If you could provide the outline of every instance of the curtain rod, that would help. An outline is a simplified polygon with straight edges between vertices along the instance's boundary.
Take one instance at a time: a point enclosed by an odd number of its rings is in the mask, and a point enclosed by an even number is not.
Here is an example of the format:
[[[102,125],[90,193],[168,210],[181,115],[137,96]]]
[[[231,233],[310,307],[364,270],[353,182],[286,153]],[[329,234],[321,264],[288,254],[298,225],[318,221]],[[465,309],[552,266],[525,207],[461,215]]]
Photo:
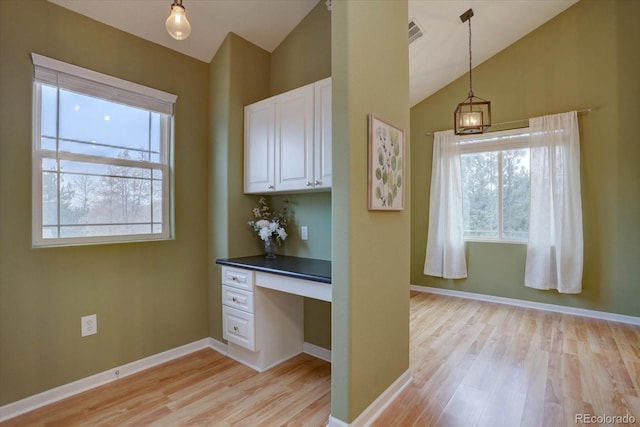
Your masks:
[[[515,120],[497,123],[493,124],[490,129],[496,126],[500,126],[510,124],[528,122],[530,119],[518,119],[520,120]],[[597,110],[597,107],[591,107],[583,109],[575,111],[579,114],[582,114]],[[433,131],[425,133],[428,137],[439,131]],[[516,127],[508,129],[499,129],[502,130],[507,130],[523,128],[528,126],[522,126],[520,127]],[[485,133],[495,132],[500,130],[490,130]],[[450,129],[445,129],[445,131]]]

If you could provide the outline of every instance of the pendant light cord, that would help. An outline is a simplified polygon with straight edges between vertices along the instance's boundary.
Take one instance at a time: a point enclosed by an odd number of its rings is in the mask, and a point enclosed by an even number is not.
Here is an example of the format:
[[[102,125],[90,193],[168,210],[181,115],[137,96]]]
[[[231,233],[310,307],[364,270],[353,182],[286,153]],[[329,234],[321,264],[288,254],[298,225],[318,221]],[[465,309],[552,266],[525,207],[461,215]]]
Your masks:
[[[469,97],[471,98],[473,97],[472,82],[472,51],[471,42],[472,38],[471,31],[471,18],[470,16],[468,20],[469,26],[469,87],[470,85]]]

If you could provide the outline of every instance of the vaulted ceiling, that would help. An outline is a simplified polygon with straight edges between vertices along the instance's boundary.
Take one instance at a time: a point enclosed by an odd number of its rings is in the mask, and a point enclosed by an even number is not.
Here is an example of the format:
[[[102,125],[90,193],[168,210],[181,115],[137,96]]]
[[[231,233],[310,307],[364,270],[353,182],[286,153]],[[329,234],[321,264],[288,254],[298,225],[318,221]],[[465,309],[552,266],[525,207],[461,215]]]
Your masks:
[[[409,19],[416,19],[425,34],[409,46],[410,66],[410,98],[412,106],[464,74],[468,71],[468,24],[461,22],[459,16],[469,8],[473,8],[472,29],[473,65],[478,65],[563,11],[579,0],[409,0]],[[119,29],[206,62],[210,62],[228,32],[233,32],[268,51],[273,51],[289,33],[319,1],[327,0],[183,0],[192,29],[190,37],[183,41],[177,41],[170,37],[163,26],[170,10],[171,0],[48,0],[54,3]]]

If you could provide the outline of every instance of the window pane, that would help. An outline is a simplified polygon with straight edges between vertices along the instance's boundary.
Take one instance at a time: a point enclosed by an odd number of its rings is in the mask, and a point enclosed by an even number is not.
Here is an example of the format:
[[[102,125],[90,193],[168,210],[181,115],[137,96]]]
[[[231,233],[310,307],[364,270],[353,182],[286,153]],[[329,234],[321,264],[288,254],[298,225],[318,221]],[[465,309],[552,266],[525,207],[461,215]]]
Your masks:
[[[162,196],[162,180],[152,180],[153,207],[153,214],[152,221],[158,223],[162,223],[163,214],[162,207],[163,209]]]
[[[502,157],[503,209],[503,238],[515,240],[528,240],[529,208],[530,177],[529,176],[530,168],[529,149],[520,149],[518,150],[507,150],[502,152],[503,158]]]
[[[125,152],[130,151],[130,158],[136,160],[144,160],[148,157],[149,145],[150,112],[141,109],[60,89],[60,138],[69,141],[76,141],[75,145],[68,144],[64,147],[64,151],[83,154],[88,154],[88,150],[104,150],[95,154],[116,158],[122,156]]]
[[[57,208],[58,200],[58,177],[56,173],[51,173],[45,172],[42,176],[42,222],[44,226],[49,225],[56,225],[58,222]]]
[[[157,159],[151,161],[155,162],[159,161],[161,144],[161,113],[151,113],[150,119],[151,123],[150,129],[151,129],[149,145],[151,152],[156,154]]]
[[[57,162],[51,159],[43,159],[43,238],[57,238],[50,232],[45,232],[46,227],[58,225],[58,212],[61,237],[84,237],[117,235],[121,232],[125,234],[148,234],[156,231],[152,223],[158,224],[162,229],[163,188],[162,171],[157,169],[139,168],[71,161],[59,161],[60,169],[58,174]],[[152,179],[153,175],[161,179]]]
[[[57,106],[57,88],[45,85],[41,85],[41,103],[40,132],[41,136],[56,137],[56,124],[57,116],[56,118]]]
[[[56,141],[54,138],[42,137],[40,142],[41,146],[42,149],[47,150],[55,151],[56,149]]]
[[[465,154],[461,156],[461,164],[463,197],[464,237],[491,238],[498,238],[498,158],[496,152],[485,153]]]
[[[42,232],[42,237],[43,239],[47,239],[58,238],[58,230],[57,226],[51,226],[49,227],[43,227]]]
[[[66,238],[88,237],[111,236],[146,234],[151,234],[151,226],[148,224],[133,224],[135,225],[127,224],[119,225],[107,225],[71,226],[64,226],[60,228],[61,237]]]

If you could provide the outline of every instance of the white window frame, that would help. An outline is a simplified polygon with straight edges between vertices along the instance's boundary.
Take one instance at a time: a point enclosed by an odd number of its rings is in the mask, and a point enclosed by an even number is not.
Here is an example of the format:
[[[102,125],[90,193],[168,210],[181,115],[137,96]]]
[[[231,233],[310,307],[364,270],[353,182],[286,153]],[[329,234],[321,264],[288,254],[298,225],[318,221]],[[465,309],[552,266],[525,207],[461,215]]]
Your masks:
[[[172,94],[100,73],[50,58],[32,52],[32,59],[34,66],[32,136],[32,241],[33,247],[47,247],[125,242],[167,240],[173,238],[173,112],[177,96]],[[43,158],[78,161],[107,165],[126,166],[139,168],[160,169],[163,175],[162,200],[162,231],[158,233],[113,235],[82,237],[67,237],[43,238],[42,162]],[[160,162],[128,160],[41,149],[41,85],[47,85],[155,112],[162,113],[160,126],[161,137]],[[60,218],[58,214],[58,225],[60,227]]]
[[[498,197],[498,237],[494,238],[488,237],[463,236],[465,241],[474,242],[505,243],[526,245],[529,239],[509,239],[503,237],[503,190],[502,186],[503,182],[502,175],[502,151],[505,151],[525,148],[530,150],[530,144],[529,139],[530,131],[529,127],[500,131],[496,131],[484,134],[476,135],[462,136],[459,140],[460,156],[467,154],[490,153],[501,152],[498,156],[498,181],[497,185]]]

